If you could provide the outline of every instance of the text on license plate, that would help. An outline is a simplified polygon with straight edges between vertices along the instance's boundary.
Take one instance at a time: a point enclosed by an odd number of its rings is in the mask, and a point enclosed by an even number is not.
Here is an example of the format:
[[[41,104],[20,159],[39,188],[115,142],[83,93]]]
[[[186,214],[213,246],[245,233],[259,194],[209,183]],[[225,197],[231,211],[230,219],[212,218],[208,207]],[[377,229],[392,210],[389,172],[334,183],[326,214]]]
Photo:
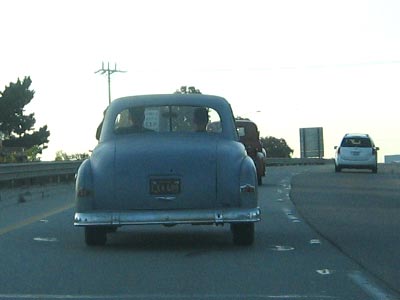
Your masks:
[[[150,194],[158,195],[175,194],[179,194],[180,192],[180,180],[178,179],[151,179],[150,182]]]

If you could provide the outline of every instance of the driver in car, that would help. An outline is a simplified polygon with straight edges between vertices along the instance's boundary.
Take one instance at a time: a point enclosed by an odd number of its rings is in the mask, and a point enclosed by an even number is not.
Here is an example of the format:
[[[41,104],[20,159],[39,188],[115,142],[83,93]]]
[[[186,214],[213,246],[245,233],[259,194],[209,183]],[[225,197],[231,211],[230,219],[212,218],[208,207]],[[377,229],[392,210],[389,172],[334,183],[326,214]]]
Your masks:
[[[199,107],[194,110],[193,119],[194,127],[195,127],[194,131],[197,132],[206,132],[206,127],[208,123],[209,119],[208,112],[207,108],[203,107]]]

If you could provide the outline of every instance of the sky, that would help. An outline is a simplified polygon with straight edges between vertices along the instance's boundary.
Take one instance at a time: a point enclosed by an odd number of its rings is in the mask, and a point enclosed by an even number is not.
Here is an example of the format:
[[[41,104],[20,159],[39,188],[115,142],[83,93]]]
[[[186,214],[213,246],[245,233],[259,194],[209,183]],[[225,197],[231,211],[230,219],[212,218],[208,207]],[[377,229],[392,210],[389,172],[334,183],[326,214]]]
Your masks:
[[[400,74],[400,1],[394,0],[314,0],[131,0],[93,1],[73,0],[0,0],[0,91],[19,78],[30,76],[35,96],[26,109],[26,113],[34,112],[37,128],[46,124],[51,132],[48,147],[43,153],[42,160],[53,160],[57,150],[72,153],[87,153],[96,146],[95,132],[108,101],[107,77],[95,72],[102,68],[102,62],[125,72],[115,73],[111,76],[111,99],[133,95],[171,93],[182,86],[194,86],[204,94],[223,96],[230,102],[235,115],[252,119],[258,126],[262,137],[271,136],[284,139],[294,151],[293,157],[300,157],[300,128],[323,127],[325,158],[334,158],[334,146],[338,145],[344,134],[358,132],[370,134],[379,148],[379,161],[383,161],[385,155],[400,154],[399,118]]]

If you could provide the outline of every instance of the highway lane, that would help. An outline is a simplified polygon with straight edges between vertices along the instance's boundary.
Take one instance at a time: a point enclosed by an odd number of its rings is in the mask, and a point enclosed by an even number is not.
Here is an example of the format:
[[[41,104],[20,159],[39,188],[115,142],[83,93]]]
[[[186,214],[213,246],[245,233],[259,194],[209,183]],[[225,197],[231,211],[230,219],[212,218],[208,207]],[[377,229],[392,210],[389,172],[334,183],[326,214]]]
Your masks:
[[[23,218],[12,224],[0,225],[9,229],[0,233],[0,299],[312,299],[398,299],[395,295],[350,258],[345,255],[308,225],[298,212],[290,200],[291,180],[294,175],[304,176],[316,172],[323,174],[328,171],[326,167],[272,167],[259,190],[260,204],[263,211],[263,219],[256,227],[256,243],[251,247],[233,246],[229,227],[199,226],[177,226],[170,228],[154,226],[125,227],[110,235],[108,244],[104,247],[86,247],[83,241],[83,230],[72,226],[73,209],[69,208],[72,188],[57,200],[60,210],[51,207],[54,196],[30,204],[31,215],[25,213]],[[2,215],[7,214],[10,206],[0,209]],[[20,210],[29,201],[18,206]],[[45,218],[42,210],[47,211]]]
[[[64,184],[51,184],[43,186],[41,185],[29,187],[23,187],[16,189],[0,189],[0,235],[7,232],[37,221],[46,218],[47,215],[51,215],[69,208],[73,207],[73,203],[74,183],[66,183]]]
[[[378,174],[372,174],[368,171],[346,170],[340,173],[335,173],[332,168],[323,173],[313,172],[292,178],[292,186],[291,197],[300,213],[314,228],[339,249],[392,288],[400,292],[400,260],[398,253],[400,246],[400,165],[381,165]]]

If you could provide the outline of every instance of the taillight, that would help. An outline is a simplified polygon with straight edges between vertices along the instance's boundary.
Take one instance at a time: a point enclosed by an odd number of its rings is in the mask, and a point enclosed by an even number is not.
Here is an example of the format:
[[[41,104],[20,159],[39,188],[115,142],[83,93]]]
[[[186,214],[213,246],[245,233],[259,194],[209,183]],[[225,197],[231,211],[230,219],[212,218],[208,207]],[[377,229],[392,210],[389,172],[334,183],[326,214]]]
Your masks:
[[[340,154],[340,149],[342,148],[338,147],[337,152],[337,154]]]
[[[256,190],[255,186],[248,184],[244,185],[243,184],[240,188],[240,192],[243,193],[254,193]]]
[[[256,153],[256,149],[250,146],[249,146],[247,147],[246,148],[247,154],[251,157],[255,157],[257,152]]]
[[[372,155],[376,155],[377,154],[377,150],[374,148],[372,148]]]

